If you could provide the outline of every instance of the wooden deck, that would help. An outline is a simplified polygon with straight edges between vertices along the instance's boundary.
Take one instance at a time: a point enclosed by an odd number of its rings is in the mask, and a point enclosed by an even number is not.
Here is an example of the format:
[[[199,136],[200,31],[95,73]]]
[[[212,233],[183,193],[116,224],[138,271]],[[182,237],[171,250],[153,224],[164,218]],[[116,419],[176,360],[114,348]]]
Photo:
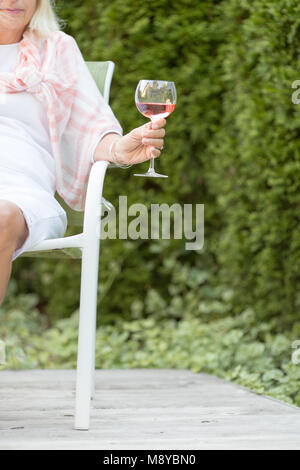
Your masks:
[[[263,396],[259,396],[238,386],[205,374],[195,374],[189,371],[153,369],[115,370],[97,370],[96,375],[96,395],[92,403],[90,431],[73,431],[75,395],[75,370],[0,371],[0,449],[147,449],[168,449],[300,449],[300,409]]]

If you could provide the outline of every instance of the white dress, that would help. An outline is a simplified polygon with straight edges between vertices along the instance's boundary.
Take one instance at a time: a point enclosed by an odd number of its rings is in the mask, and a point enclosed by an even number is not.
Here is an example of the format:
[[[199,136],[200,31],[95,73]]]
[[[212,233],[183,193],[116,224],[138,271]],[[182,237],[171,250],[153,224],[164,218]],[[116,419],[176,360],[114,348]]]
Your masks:
[[[29,234],[23,245],[13,253],[13,261],[25,250],[33,248],[36,244],[45,239],[63,237],[67,227],[67,219],[66,212],[54,197],[56,189],[55,166],[54,157],[52,153],[48,123],[46,110],[46,106],[32,94],[27,92],[20,92],[16,93],[0,93],[0,199],[8,200],[16,204],[22,211],[28,226]],[[17,63],[19,50],[19,43],[0,45],[0,72],[11,72]]]

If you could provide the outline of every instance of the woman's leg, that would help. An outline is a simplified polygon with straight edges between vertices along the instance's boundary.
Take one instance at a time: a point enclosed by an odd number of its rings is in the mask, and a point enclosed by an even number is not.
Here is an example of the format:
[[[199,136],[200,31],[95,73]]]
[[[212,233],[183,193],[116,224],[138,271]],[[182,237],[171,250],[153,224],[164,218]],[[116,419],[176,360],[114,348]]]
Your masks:
[[[11,274],[12,268],[12,259],[15,250],[21,247],[26,240],[29,233],[26,221],[20,208],[15,204],[6,200],[0,199],[0,307],[4,300]]]

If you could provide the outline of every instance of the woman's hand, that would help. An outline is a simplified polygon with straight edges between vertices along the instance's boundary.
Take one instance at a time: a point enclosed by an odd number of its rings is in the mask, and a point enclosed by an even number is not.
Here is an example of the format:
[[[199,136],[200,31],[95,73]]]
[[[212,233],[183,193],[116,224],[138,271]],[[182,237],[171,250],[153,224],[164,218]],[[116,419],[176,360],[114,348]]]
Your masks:
[[[160,155],[164,142],[166,120],[162,118],[154,122],[151,122],[134,129],[117,141],[114,147],[114,157],[119,164],[137,164],[148,160],[151,158],[156,158]]]

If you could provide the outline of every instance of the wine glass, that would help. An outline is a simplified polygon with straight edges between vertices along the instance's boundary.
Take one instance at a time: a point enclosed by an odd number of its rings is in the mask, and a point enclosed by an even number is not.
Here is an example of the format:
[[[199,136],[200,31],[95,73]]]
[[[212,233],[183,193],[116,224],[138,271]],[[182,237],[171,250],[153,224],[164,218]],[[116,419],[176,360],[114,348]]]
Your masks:
[[[140,80],[137,86],[135,94],[135,102],[138,109],[145,117],[150,118],[152,122],[151,127],[156,119],[166,118],[175,110],[177,96],[176,93],[176,88],[174,82],[155,80],[145,80]],[[134,174],[134,176],[156,177],[167,178],[167,175],[156,173],[154,167],[154,158],[150,158],[150,166],[146,174]]]

